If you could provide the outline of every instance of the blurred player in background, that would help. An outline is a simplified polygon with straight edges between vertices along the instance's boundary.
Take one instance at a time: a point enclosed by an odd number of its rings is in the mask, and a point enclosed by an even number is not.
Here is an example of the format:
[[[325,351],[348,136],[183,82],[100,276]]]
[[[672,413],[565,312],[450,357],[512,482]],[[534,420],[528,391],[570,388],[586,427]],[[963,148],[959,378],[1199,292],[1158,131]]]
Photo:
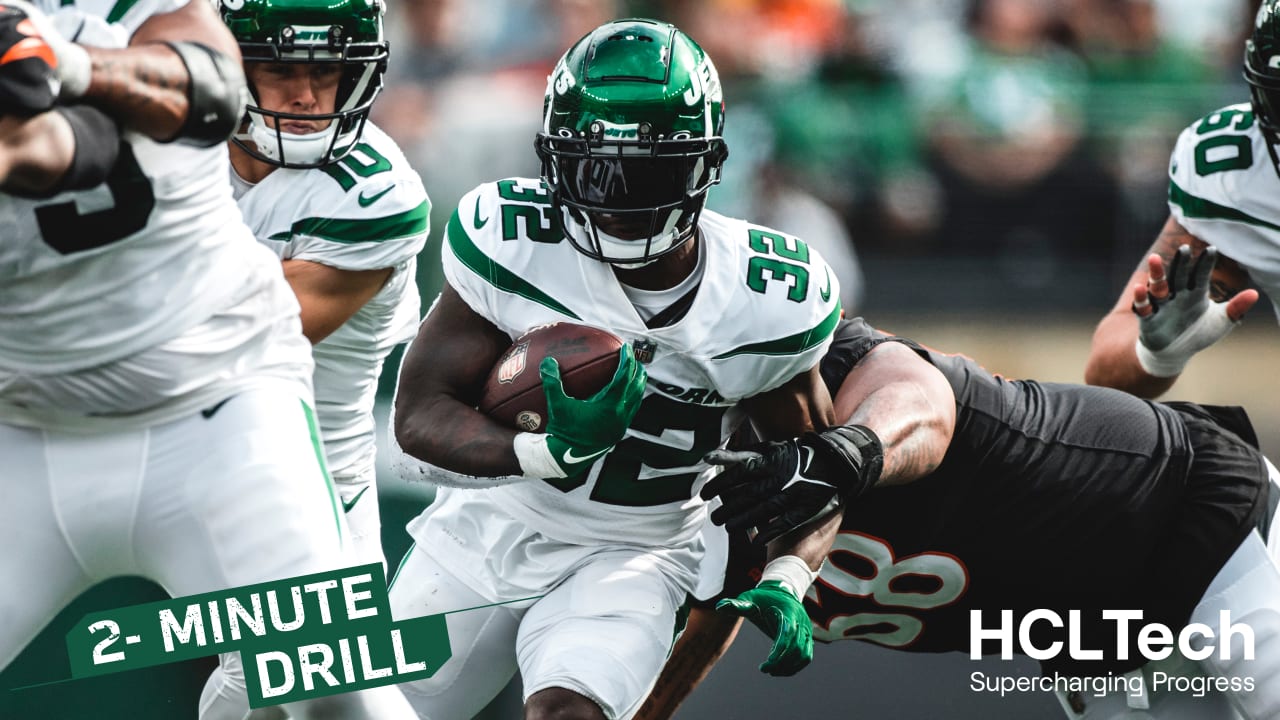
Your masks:
[[[826,557],[820,573],[769,580],[720,603],[719,622],[734,625],[745,615],[776,640],[765,671],[791,675],[810,662],[811,633],[820,640],[860,639],[913,652],[970,651],[972,610],[982,610],[983,628],[999,627],[1003,610],[1012,610],[1012,629],[1035,609],[1082,612],[1078,647],[1099,651],[1097,659],[1072,658],[1066,650],[1067,631],[1040,620],[1029,637],[1037,649],[1062,641],[1062,651],[1041,661],[1045,675],[1098,677],[1134,671],[1146,661],[1135,642],[1143,625],[1157,621],[1177,631],[1191,621],[1219,630],[1219,610],[1252,629],[1255,661],[1245,661],[1242,636],[1211,638],[1211,644],[1231,645],[1229,661],[1215,652],[1200,664],[1174,649],[1169,658],[1145,665],[1147,693],[1058,693],[1069,718],[1132,717],[1224,719],[1280,717],[1280,567],[1263,542],[1269,532],[1275,541],[1276,485],[1243,410],[1186,403],[1156,404],[1108,388],[999,379],[963,356],[944,354],[874,330],[858,319],[842,323],[821,368],[844,426],[786,441],[715,453],[708,459],[730,467],[703,488],[725,502],[711,517],[737,534],[756,525],[768,536],[789,530],[837,498],[844,514],[797,543],[805,564]],[[676,652],[661,682],[644,718],[669,716],[676,698],[700,676],[686,665],[685,645],[720,640],[687,633]],[[1156,671],[1194,678],[1224,678],[1228,691],[1178,692],[1152,684]],[[1118,655],[1116,625],[1101,616],[1105,609],[1143,611],[1127,628],[1128,658]],[[749,550],[736,556],[726,590],[736,594],[754,564]],[[848,456],[834,439],[853,433],[867,438],[871,452]],[[987,652],[1000,652],[999,643],[987,642]]]
[[[1280,303],[1280,155],[1276,154],[1280,128],[1280,0],[1263,0],[1245,48],[1244,75],[1250,87],[1251,103],[1229,106],[1208,115],[1181,132],[1169,164],[1169,218],[1148,255],[1136,271],[1115,306],[1096,328],[1085,374],[1088,383],[1123,389],[1144,397],[1155,397],[1170,389],[1192,356],[1226,336],[1258,299],[1257,285]]]
[[[724,158],[722,90],[713,64],[696,43],[670,24],[627,19],[600,26],[568,50],[548,78],[543,127],[536,140],[543,179],[513,178],[483,185],[463,196],[449,223],[443,261],[447,284],[405,356],[395,406],[394,437],[404,455],[396,459],[401,472],[443,485],[434,504],[408,526],[416,542],[392,583],[392,612],[399,618],[478,608],[448,615],[453,657],[434,678],[403,687],[420,714],[438,720],[472,717],[520,670],[527,718],[624,718],[633,715],[669,652],[679,608],[689,593],[704,597],[719,590],[719,575],[695,589],[707,510],[696,494],[708,468],[702,461],[748,414],[765,437],[783,437],[830,422],[832,408],[816,368],[840,314],[838,284],[819,255],[799,240],[702,209],[709,188],[718,182]],[[487,374],[515,337],[536,326],[560,320],[606,328],[624,341],[614,381],[590,399],[565,398],[554,360],[540,366],[550,416],[545,433],[516,432],[474,410]]]
[[[356,563],[384,563],[375,475],[375,396],[383,362],[394,347],[411,339],[420,317],[415,261],[428,235],[429,201],[421,182],[394,142],[366,119],[381,88],[390,49],[383,33],[383,6],[380,0],[240,0],[221,4],[221,15],[240,47],[252,100],[240,129],[230,143],[232,193],[256,238],[282,258],[285,277],[301,305],[302,331],[313,346],[316,414],[325,455],[351,534]],[[248,709],[246,692],[219,669],[209,680],[202,701],[205,718],[241,718]]]
[[[223,4],[222,14],[245,58],[245,73],[253,98],[243,126],[230,145],[233,191],[247,223],[260,241],[282,258],[285,275],[300,303],[304,335],[313,343],[317,415],[328,466],[339,492],[360,562],[383,562],[375,474],[375,424],[372,412],[382,363],[394,347],[411,339],[421,315],[415,276],[416,258],[427,240],[430,204],[422,183],[394,142],[367,119],[388,62],[381,0],[240,0]]]
[[[0,537],[7,549],[0,564],[0,666],[7,664],[64,605],[102,578],[137,574],[154,580],[177,597],[347,565],[345,528],[313,429],[310,352],[298,321],[298,307],[276,262],[240,220],[228,185],[225,140],[244,113],[245,89],[235,42],[207,3],[176,0],[89,3],[65,8],[47,0],[37,7],[8,1],[0,5],[0,189],[0,222],[7,229],[0,250],[0,453],[6,497],[0,512]],[[407,718],[414,715],[395,688],[384,689],[288,705],[293,717]]]

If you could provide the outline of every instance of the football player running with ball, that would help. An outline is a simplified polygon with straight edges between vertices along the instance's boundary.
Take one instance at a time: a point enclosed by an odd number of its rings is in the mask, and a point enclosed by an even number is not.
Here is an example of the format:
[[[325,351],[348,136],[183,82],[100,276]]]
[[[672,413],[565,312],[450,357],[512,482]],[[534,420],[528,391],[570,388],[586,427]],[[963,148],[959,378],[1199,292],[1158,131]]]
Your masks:
[[[0,467],[4,468],[5,503],[0,504],[0,588],[0,667],[8,664],[49,619],[81,592],[109,576],[142,575],[179,597],[326,570],[347,565],[345,523],[334,513],[337,499],[312,433],[311,355],[278,260],[255,242],[230,196],[226,140],[243,114],[246,91],[236,43],[208,4],[199,0],[92,0],[65,7],[51,0],[32,5],[4,0],[0,9],[0,221],[6,229],[0,248]],[[413,712],[393,687],[287,705],[292,717],[409,718]]]
[[[810,662],[813,640],[859,639],[913,652],[971,651],[974,611],[987,633],[1006,625],[1012,638],[1038,610],[1057,613],[1059,625],[1044,618],[1030,625],[1031,651],[1017,641],[1015,651],[1038,655],[1045,675],[1093,678],[1142,670],[1148,692],[1059,693],[1070,718],[1146,717],[1215,720],[1280,718],[1280,569],[1263,540],[1276,537],[1276,484],[1243,410],[1186,403],[1156,404],[1113,389],[999,378],[963,356],[949,355],[874,330],[860,320],[843,322],[821,367],[843,426],[708,457],[729,468],[703,488],[724,502],[711,518],[737,534],[756,526],[762,538],[788,532],[835,499],[843,514],[800,534],[787,576],[764,580],[721,602],[716,613],[700,608],[672,658],[657,691],[646,718],[666,717],[706,668],[688,663],[702,645],[717,647],[745,616],[776,640],[762,671],[790,676]],[[1168,657],[1148,663],[1138,640],[1150,623],[1160,623],[1176,637],[1188,623],[1206,624],[1211,651],[1191,660],[1175,645]],[[736,552],[728,592],[738,593],[755,562]],[[1217,637],[1226,610],[1231,624],[1248,626],[1249,643],[1240,631]],[[1142,612],[1123,627],[1103,616],[1107,611]],[[841,437],[863,437],[860,453],[847,453]],[[1179,691],[1164,677],[1192,683],[1208,692]],[[1092,658],[1067,649],[1068,631],[1073,646],[1096,653]],[[979,644],[987,652],[1005,652],[997,641]],[[826,557],[817,576],[802,569]],[[1078,628],[1061,627],[1078,610]]]
[[[285,276],[301,306],[302,332],[312,344],[316,416],[327,462],[350,530],[355,563],[384,563],[375,473],[375,395],[384,360],[394,347],[411,339],[419,320],[420,304],[415,278],[416,256],[426,243],[430,205],[422,183],[393,141],[366,119],[381,87],[390,49],[383,33],[382,0],[226,0],[220,14],[239,44],[252,97],[242,125],[230,143],[231,185],[240,210],[257,239],[281,259]],[[203,719],[242,718],[248,709],[246,691],[219,669],[207,683],[202,701]],[[270,713],[258,711],[252,717],[270,717]]]
[[[474,716],[519,670],[528,718],[624,718],[633,715],[667,657],[684,597],[718,592],[719,576],[696,588],[708,507],[697,495],[709,468],[701,457],[721,445],[747,415],[766,437],[785,437],[830,423],[832,406],[816,369],[840,315],[838,284],[819,255],[798,239],[702,209],[725,160],[722,91],[714,66],[695,41],[668,23],[626,19],[600,26],[569,49],[548,77],[543,126],[536,140],[542,179],[512,178],[480,186],[464,196],[448,224],[443,259],[447,285],[420,328],[402,367],[393,423],[400,471],[443,485],[434,504],[408,526],[416,542],[391,584],[391,606],[398,618],[446,612],[453,656],[435,677],[403,687],[422,716],[440,720]],[[514,338],[537,325],[566,320],[606,329],[624,340],[614,381],[590,399],[566,398],[553,359],[539,366],[550,414],[545,433],[517,432],[474,410],[484,379]]]
[[[1169,217],[1147,258],[1139,265],[1111,312],[1101,320],[1094,335],[1084,378],[1090,383],[1122,389],[1144,397],[1156,397],[1170,389],[1193,355],[1225,337],[1260,298],[1254,284],[1267,292],[1274,303],[1280,303],[1280,162],[1276,147],[1280,136],[1280,0],[1262,0],[1244,55],[1244,77],[1250,87],[1251,102],[1225,107],[1202,118],[1181,133],[1170,160]]]

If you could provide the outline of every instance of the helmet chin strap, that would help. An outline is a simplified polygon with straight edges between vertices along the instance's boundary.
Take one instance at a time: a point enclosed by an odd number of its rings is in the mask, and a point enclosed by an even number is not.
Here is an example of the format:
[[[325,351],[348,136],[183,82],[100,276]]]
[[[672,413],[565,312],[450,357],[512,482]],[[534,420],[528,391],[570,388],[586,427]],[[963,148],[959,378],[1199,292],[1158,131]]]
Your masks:
[[[302,135],[280,131],[277,138],[277,129],[268,127],[264,119],[259,113],[250,111],[250,125],[249,138],[264,156],[276,162],[298,164],[307,164],[319,162],[328,152],[333,143],[333,136],[337,132],[338,120],[331,121],[328,127],[318,132]]]

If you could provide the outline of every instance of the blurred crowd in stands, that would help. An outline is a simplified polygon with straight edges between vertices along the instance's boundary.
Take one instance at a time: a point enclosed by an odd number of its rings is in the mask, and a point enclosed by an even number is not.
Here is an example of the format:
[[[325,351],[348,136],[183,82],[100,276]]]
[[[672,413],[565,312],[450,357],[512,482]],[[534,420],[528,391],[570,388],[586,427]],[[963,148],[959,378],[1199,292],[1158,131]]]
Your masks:
[[[388,25],[393,49],[387,89],[375,107],[374,120],[399,141],[423,176],[436,205],[434,224],[439,232],[460,195],[483,180],[539,173],[531,142],[538,127],[547,73],[561,53],[586,31],[613,17],[644,16],[672,21],[708,50],[725,84],[730,161],[709,206],[800,236],[823,251],[843,277],[847,307],[979,307],[1101,311],[1105,309],[1166,216],[1166,163],[1178,131],[1212,109],[1249,99],[1239,68],[1257,0],[392,0]]]

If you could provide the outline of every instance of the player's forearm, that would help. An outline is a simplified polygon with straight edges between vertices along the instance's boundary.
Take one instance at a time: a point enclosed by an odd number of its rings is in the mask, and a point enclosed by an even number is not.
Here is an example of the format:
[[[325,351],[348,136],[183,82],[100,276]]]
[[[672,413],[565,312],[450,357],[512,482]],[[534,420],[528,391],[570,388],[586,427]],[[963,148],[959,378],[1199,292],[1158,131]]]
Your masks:
[[[514,450],[515,431],[504,428],[460,401],[446,395],[416,401],[403,395],[397,399],[394,430],[397,443],[404,452],[418,459],[456,473],[480,477],[520,476],[521,468]]]
[[[115,164],[120,144],[118,127],[109,116],[87,105],[62,106],[29,118],[0,117],[0,190],[17,195],[38,198],[49,197],[63,191],[89,189],[106,180]]]
[[[942,407],[923,389],[916,383],[907,381],[888,384],[868,395],[858,406],[849,420],[849,424],[863,425],[875,432],[883,448],[883,463],[877,486],[901,484],[916,480],[934,471],[943,460],[950,442],[954,425],[954,406],[948,408]]]
[[[282,262],[285,277],[299,302],[303,333],[313,345],[319,343],[343,325],[362,308],[382,289],[394,268],[367,270],[345,270],[306,260],[287,259]]]
[[[57,112],[48,112],[28,118],[9,116],[0,117],[0,190],[21,195],[41,194],[54,186],[70,166],[74,153],[74,140],[68,123]]]
[[[162,141],[174,138],[186,122],[189,106],[190,75],[183,61],[172,48],[163,44],[153,43],[121,49],[87,48],[92,64],[92,78],[83,100],[108,112],[126,127]]]
[[[741,624],[741,618],[718,613],[710,609],[694,607],[690,611],[684,632],[678,638],[660,675],[636,716],[636,720],[665,720],[671,717],[679,706],[706,676],[732,643]]]
[[[1166,377],[1155,377],[1146,372],[1140,364],[1135,351],[1138,333],[1138,319],[1126,308],[1112,310],[1099,324],[1094,333],[1089,357],[1086,364],[1084,379],[1087,384],[1115,388],[1144,398],[1155,398],[1168,391],[1176,381],[1178,376]]]
[[[766,560],[771,561],[785,555],[790,555],[800,558],[815,572],[820,569],[832,547],[843,517],[843,508],[838,507],[769,542],[766,551]]]

